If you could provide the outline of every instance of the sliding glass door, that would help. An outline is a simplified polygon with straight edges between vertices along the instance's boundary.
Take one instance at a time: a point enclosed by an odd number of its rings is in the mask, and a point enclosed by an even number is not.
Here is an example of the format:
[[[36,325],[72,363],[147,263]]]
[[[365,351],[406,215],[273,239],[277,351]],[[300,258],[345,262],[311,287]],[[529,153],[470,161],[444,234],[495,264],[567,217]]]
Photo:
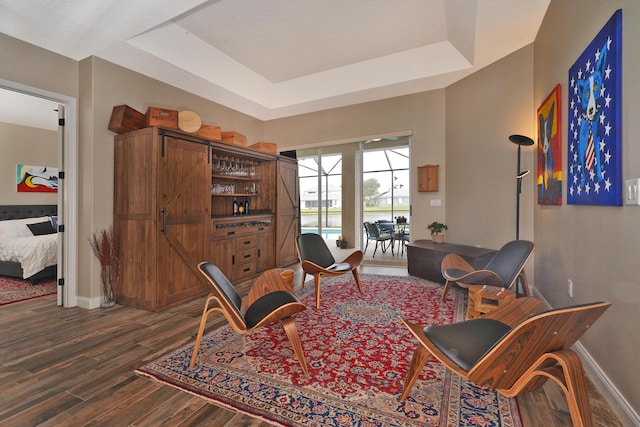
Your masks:
[[[300,191],[300,216],[302,232],[311,232],[323,235],[326,240],[335,240],[340,236],[346,239],[349,248],[358,247],[363,248],[364,221],[372,222],[383,219],[394,220],[399,216],[409,217],[410,204],[409,195],[409,136],[384,138],[379,140],[358,141],[295,151],[298,160]]]
[[[364,222],[379,219],[393,220],[398,216],[409,216],[409,196],[410,192],[409,183],[409,146],[403,146],[380,148],[372,144],[365,144],[363,155],[363,202]]]
[[[309,150],[301,150],[297,151],[300,187],[300,215],[302,232],[311,232],[323,235],[325,239],[335,240],[341,234],[342,222],[342,155],[338,153],[323,154],[321,148]]]

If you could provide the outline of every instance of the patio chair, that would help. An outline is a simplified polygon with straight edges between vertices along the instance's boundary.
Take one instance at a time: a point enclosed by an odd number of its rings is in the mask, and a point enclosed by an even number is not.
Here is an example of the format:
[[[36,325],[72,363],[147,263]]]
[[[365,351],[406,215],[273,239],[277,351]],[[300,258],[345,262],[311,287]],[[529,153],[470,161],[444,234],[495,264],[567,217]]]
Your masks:
[[[420,343],[413,355],[400,400],[404,400],[408,397],[426,362],[433,357],[443,364],[446,368],[477,385],[495,390],[508,398],[540,388],[549,378],[557,383],[565,394],[574,426],[592,426],[586,382],[581,361],[578,355],[570,348],[604,312],[610,306],[611,302],[600,302],[547,310],[545,305],[534,297],[523,297],[512,301],[483,317],[452,324],[423,326],[400,319]]]
[[[296,239],[296,246],[298,257],[302,267],[302,285],[303,287],[307,273],[314,277],[314,281],[316,301],[316,308],[320,308],[320,286],[322,277],[327,276],[331,277],[345,274],[351,272],[355,280],[361,294],[363,293],[358,270],[363,258],[363,251],[356,250],[341,262],[337,264],[323,237],[314,233],[304,233],[298,235]]]
[[[213,289],[206,300],[189,368],[194,368],[209,313],[213,311],[220,311],[232,327],[237,333],[244,334],[270,323],[280,321],[289,340],[304,374],[308,374],[306,363],[295,322],[291,315],[306,310],[306,306],[300,302],[287,286],[276,269],[266,271],[255,282],[248,295],[244,315],[241,309],[241,298],[233,285],[214,263],[203,262],[198,265],[198,270]]]
[[[369,222],[364,222],[364,225],[366,233],[366,243],[364,252],[365,254],[371,240],[376,242],[374,250],[373,257],[374,258],[379,245],[380,245],[383,254],[390,246],[392,251],[392,255],[394,255],[393,240],[391,233],[387,232],[382,232],[379,228],[377,224]]]

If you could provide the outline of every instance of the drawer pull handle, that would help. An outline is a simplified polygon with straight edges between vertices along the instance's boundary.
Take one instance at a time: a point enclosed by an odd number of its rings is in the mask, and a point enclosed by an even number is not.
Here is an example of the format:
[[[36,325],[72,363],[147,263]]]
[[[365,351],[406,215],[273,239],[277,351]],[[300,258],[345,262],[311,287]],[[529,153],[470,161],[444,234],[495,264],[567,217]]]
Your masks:
[[[260,227],[259,226],[258,231],[263,231],[264,229],[264,227]]]
[[[251,258],[251,255],[249,254],[245,254],[247,255],[244,255],[245,260],[246,259]]]
[[[234,235],[235,233],[235,231],[231,231],[227,232],[227,235]]]
[[[251,241],[249,240],[245,241],[242,243],[245,245],[251,244]]]
[[[243,272],[247,272],[251,270],[251,268],[247,267],[249,268],[245,268],[243,271]]]

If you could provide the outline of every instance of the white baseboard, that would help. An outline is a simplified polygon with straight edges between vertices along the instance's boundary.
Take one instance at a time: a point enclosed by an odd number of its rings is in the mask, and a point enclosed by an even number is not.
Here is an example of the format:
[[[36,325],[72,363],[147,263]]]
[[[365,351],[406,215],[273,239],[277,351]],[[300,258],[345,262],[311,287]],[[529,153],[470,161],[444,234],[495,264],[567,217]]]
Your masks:
[[[598,390],[616,415],[623,426],[640,426],[640,416],[621,393],[580,342],[577,342],[572,349],[581,357],[586,375],[590,378]],[[551,308],[551,306],[537,290],[533,286],[533,292],[547,307]]]
[[[80,297],[77,297],[77,306],[83,308],[87,309],[91,309],[100,308],[102,297],[90,298],[82,297],[78,296]]]

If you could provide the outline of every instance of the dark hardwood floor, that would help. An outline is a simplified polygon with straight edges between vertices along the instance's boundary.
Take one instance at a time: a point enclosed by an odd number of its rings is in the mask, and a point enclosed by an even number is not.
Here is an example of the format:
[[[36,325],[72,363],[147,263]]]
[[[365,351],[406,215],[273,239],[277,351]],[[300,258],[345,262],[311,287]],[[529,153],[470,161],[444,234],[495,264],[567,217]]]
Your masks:
[[[154,313],[122,306],[106,310],[67,309],[56,307],[54,295],[0,307],[0,426],[13,426],[267,426],[266,422],[211,404],[199,398],[133,373],[137,367],[195,338],[204,299],[199,299],[160,313]],[[550,381],[543,388],[518,398],[525,427],[557,427],[571,425],[566,403],[558,386]],[[592,388],[591,404],[595,426],[617,426],[621,425],[600,395]],[[360,267],[362,273],[406,275],[406,268],[364,266]],[[226,323],[220,314],[210,314],[207,331]],[[300,279],[299,267],[292,266],[296,274],[294,283],[298,286]],[[250,283],[239,285],[240,293],[246,293]]]

